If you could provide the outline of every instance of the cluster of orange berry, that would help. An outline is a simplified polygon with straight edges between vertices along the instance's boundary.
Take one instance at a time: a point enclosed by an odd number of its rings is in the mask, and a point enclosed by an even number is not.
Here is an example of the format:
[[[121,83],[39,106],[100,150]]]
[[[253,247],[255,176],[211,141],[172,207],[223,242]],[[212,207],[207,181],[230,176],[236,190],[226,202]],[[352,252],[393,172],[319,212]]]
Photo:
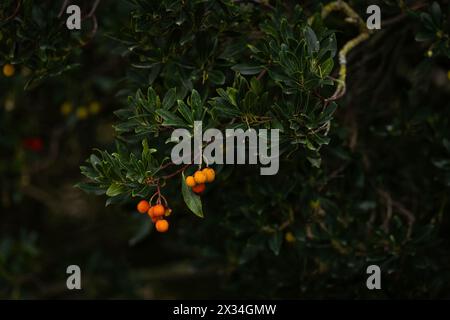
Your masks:
[[[186,177],[185,181],[187,186],[192,188],[192,191],[198,194],[202,193],[205,189],[206,188],[205,183],[209,183],[214,181],[215,177],[215,171],[211,168],[206,167],[202,170],[199,170],[195,172],[193,176],[190,176]]]
[[[159,203],[153,206],[146,200],[141,200],[137,205],[137,209],[139,213],[143,214],[147,213],[151,218],[154,224],[157,231],[163,233],[168,231],[169,227],[169,223],[164,217],[170,216],[172,210]]]

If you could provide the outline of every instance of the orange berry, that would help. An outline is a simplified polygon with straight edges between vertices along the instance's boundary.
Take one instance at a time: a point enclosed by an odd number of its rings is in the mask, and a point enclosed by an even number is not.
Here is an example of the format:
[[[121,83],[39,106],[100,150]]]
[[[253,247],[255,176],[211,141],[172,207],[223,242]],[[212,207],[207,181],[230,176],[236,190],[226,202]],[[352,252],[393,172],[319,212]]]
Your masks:
[[[204,183],[203,184],[199,184],[193,187],[192,190],[194,192],[198,194],[203,192],[204,191],[206,187]]]
[[[141,214],[148,212],[148,211],[150,207],[149,202],[145,200],[141,200],[137,205],[137,208],[138,212],[143,213]]]
[[[196,171],[194,175],[194,179],[197,184],[201,184],[205,183],[207,178],[205,174],[201,171]]]
[[[187,177],[186,177],[185,181],[187,186],[190,187],[194,187],[196,184],[196,182],[193,176],[189,176]]]
[[[15,72],[15,67],[13,65],[9,64],[5,64],[3,67],[3,72],[4,76],[9,77],[13,76]]]
[[[163,205],[159,204],[158,204],[156,205],[155,205],[153,210],[154,216],[159,217],[159,216],[163,216],[165,213],[165,209]]]
[[[154,208],[155,207],[151,206],[150,207],[147,213],[148,213],[148,215],[152,218],[154,218]]]
[[[163,233],[168,231],[169,225],[168,221],[166,220],[162,219],[157,221],[155,226],[157,231]]]
[[[206,182],[208,182],[209,183],[214,181],[215,177],[215,171],[211,168],[205,168],[201,171],[205,174],[206,178]]]

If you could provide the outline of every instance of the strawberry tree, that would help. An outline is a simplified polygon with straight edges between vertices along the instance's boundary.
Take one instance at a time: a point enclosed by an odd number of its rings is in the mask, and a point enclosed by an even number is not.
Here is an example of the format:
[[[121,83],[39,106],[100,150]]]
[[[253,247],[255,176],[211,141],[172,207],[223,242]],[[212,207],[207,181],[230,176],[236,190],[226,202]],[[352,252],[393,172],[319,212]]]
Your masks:
[[[212,2],[192,2],[177,6],[167,1],[145,12],[143,3],[133,16],[127,42],[130,49],[130,59],[134,66],[145,69],[148,76],[148,89],[140,90],[129,99],[127,108],[116,111],[119,121],[115,126],[117,137],[116,152],[99,151],[88,159],[88,165],[82,167],[82,173],[92,181],[79,187],[108,196],[107,204],[138,198],[148,198],[162,188],[179,187],[179,182],[173,183],[172,179],[179,178],[193,166],[176,166],[169,158],[172,145],[169,140],[174,128],[188,128],[193,133],[194,121],[202,121],[203,128],[280,129],[281,156],[312,167],[320,167],[320,149],[329,143],[328,133],[333,115],[337,107],[333,97],[338,81],[331,78],[337,49],[335,34],[326,28],[318,15],[310,26],[301,7],[296,5],[292,17],[286,17],[281,9],[268,8],[264,6],[249,6],[242,10],[240,4]],[[199,197],[189,190],[182,193],[189,208],[199,216],[204,216]]]

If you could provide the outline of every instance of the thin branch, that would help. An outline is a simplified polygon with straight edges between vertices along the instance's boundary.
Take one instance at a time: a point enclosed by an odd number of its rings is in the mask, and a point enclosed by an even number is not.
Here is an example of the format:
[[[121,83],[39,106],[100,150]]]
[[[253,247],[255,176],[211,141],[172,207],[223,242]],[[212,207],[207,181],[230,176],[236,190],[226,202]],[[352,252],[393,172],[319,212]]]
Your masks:
[[[393,214],[393,208],[397,209],[399,213],[403,215],[406,218],[408,225],[405,242],[411,238],[413,225],[415,221],[415,216],[411,211],[404,207],[404,205],[399,202],[392,199],[391,195],[387,192],[378,188],[377,191],[381,197],[385,200],[387,209],[386,215],[385,219],[383,223],[383,228],[387,233],[389,230],[389,224]]]
[[[257,80],[261,80],[264,75],[266,74],[267,70],[268,69],[264,69],[258,74],[257,79]]]
[[[21,5],[21,0],[18,0],[17,3],[16,7],[13,13],[8,17],[4,20],[5,22],[12,19],[16,16],[17,16],[18,13]]]
[[[93,16],[100,2],[100,0],[95,0],[95,1],[90,11],[87,16],[88,18]]]
[[[58,17],[59,18],[61,18],[64,13],[65,10],[69,3],[69,0],[64,0],[63,4],[59,12]]]
[[[187,164],[185,165],[181,168],[174,172],[168,175],[162,177],[162,179],[166,180],[171,178],[177,175],[185,170],[190,166],[194,164]]]

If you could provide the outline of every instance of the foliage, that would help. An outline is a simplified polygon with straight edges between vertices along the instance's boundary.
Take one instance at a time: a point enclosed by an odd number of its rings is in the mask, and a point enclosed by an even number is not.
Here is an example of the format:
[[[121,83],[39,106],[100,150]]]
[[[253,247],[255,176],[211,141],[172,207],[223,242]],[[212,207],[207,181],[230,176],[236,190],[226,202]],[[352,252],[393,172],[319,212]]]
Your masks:
[[[72,84],[94,74],[90,67],[104,57],[107,73],[85,81],[89,92],[117,106],[114,144],[90,140],[86,131],[83,139],[86,149],[100,145],[80,168],[85,179],[77,186],[96,195],[106,195],[106,205],[118,204],[99,211],[118,214],[108,219],[123,221],[122,211],[130,222],[120,230],[119,221],[109,235],[120,231],[119,242],[137,228],[129,253],[144,256],[139,262],[147,269],[151,267],[147,249],[161,243],[203,270],[219,270],[223,281],[219,296],[286,298],[350,297],[367,298],[407,297],[411,298],[448,297],[449,288],[448,227],[448,198],[450,183],[449,79],[450,57],[448,4],[445,0],[428,3],[409,1],[375,1],[382,9],[382,30],[363,31],[364,37],[353,43],[362,32],[352,19],[345,19],[346,12],[327,12],[329,1],[299,3],[294,1],[187,1],[175,0],[149,1],[131,0],[129,5],[110,11],[101,11],[105,28],[92,39],[94,48],[84,44],[92,29],[89,23],[83,33],[68,33],[55,17],[60,8],[49,5],[50,10],[39,10],[32,1],[25,1],[15,16],[0,23],[0,64],[11,63],[29,68],[31,73],[14,79],[14,93],[24,86],[31,90],[31,96],[18,97],[25,102],[46,100],[35,91],[69,92],[75,98],[87,91]],[[216,165],[217,178],[201,197],[195,195],[184,185],[184,177],[195,170],[194,166],[178,166],[170,162],[171,134],[175,128],[185,128],[192,132],[195,120],[201,120],[204,128],[271,128],[280,129],[280,172],[274,176],[260,176],[258,167],[247,165]],[[156,192],[163,192],[173,210],[170,232],[162,237],[154,236],[148,217],[139,216],[132,207],[141,199],[147,199]],[[2,144],[16,151],[11,141],[19,139],[13,129],[18,117],[1,110]],[[378,264],[383,272],[383,291],[368,291],[365,285],[366,266]],[[367,2],[348,1],[350,7],[364,22]],[[0,4],[0,17],[9,17],[16,7],[12,0]],[[15,167],[15,179],[27,171],[28,160]],[[2,159],[3,173],[11,169],[10,152]],[[345,52],[346,66],[339,58],[349,42],[351,50]],[[0,84],[11,89],[11,82],[1,79]],[[39,11],[54,18],[40,20]],[[65,84],[55,83],[55,79],[72,79]],[[127,75],[112,70],[116,64]],[[91,119],[91,133],[97,120]],[[204,219],[185,213],[192,211]],[[63,103],[60,95],[55,103]]]

